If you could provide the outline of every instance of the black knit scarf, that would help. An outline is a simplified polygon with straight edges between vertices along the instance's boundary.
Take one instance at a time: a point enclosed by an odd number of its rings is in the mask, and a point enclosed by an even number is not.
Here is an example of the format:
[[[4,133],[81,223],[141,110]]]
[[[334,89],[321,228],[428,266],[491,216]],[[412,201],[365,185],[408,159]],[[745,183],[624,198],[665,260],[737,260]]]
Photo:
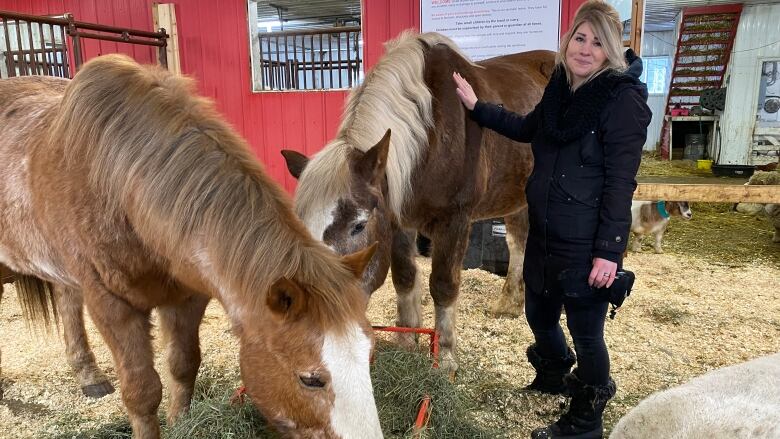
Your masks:
[[[621,82],[632,82],[636,80],[628,75],[611,70],[606,70],[580,87],[572,94],[563,67],[557,66],[544,92],[542,99],[543,126],[545,134],[557,143],[562,144],[568,143],[582,136],[588,131],[596,128],[600,114],[608,100],[614,87]]]

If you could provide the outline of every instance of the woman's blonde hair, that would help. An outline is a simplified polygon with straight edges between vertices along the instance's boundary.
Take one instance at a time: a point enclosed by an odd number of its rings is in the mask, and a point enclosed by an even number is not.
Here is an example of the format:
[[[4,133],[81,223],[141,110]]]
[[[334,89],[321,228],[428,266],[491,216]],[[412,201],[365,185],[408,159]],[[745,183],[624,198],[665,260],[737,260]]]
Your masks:
[[[603,0],[588,0],[578,8],[571,27],[563,36],[556,58],[556,63],[562,66],[566,73],[570,85],[571,83],[571,73],[566,63],[566,51],[570,42],[578,28],[585,22],[589,23],[594,35],[599,41],[606,56],[606,60],[603,66],[590,75],[582,84],[587,82],[605,70],[610,69],[623,72],[627,66],[625,61],[622,40],[622,31],[623,27],[618,13],[615,8]]]

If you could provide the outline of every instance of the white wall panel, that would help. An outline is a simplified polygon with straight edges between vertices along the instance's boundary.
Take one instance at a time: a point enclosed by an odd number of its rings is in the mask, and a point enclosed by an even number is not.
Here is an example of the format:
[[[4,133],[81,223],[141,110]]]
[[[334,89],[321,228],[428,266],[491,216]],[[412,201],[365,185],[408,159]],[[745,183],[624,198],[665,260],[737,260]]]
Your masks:
[[[643,36],[642,49],[641,56],[644,57],[668,55],[673,60],[676,48],[676,43],[677,37],[675,31],[645,32]],[[648,104],[653,114],[651,122],[648,128],[647,139],[643,148],[645,150],[656,150],[656,146],[660,139],[661,131],[667,96],[665,95],[651,95],[648,99]]]
[[[780,59],[780,4],[745,6],[741,17],[728,72],[728,88],[725,107],[721,120],[722,151],[719,162],[723,164],[751,164],[750,157],[753,130],[755,122],[760,74],[760,63],[765,60]]]

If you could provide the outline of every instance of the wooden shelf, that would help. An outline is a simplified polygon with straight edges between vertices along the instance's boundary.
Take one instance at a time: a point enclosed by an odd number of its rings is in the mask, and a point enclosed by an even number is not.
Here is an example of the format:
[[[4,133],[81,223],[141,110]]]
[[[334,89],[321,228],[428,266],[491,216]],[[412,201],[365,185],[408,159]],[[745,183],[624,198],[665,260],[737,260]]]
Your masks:
[[[681,116],[677,116],[665,115],[664,118],[670,121],[714,121],[719,120],[719,115],[697,115]]]

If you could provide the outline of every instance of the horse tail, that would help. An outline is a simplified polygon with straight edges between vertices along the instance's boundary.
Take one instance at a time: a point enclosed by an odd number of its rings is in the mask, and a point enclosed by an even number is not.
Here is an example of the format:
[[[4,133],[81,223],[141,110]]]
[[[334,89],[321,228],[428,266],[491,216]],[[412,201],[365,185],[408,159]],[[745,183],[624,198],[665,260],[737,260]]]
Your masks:
[[[54,296],[54,289],[51,283],[33,276],[17,274],[13,282],[15,287],[25,320],[42,325],[46,330],[50,329],[52,321],[56,325],[60,322]]]

